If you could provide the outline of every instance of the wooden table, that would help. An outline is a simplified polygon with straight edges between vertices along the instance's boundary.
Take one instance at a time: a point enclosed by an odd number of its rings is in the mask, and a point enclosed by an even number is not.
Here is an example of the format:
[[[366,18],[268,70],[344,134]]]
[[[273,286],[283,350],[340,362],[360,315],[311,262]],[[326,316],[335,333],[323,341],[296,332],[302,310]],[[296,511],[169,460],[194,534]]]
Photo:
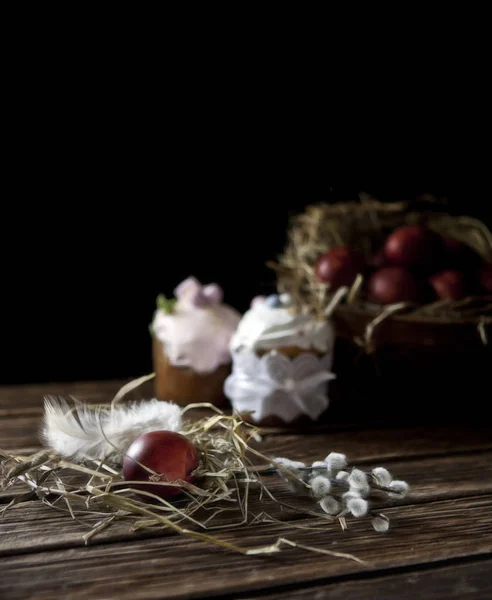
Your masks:
[[[422,598],[461,599],[492,599],[492,433],[488,422],[473,425],[367,428],[336,423],[327,431],[304,434],[281,432],[266,434],[261,446],[264,453],[310,461],[321,459],[331,451],[345,452],[353,463],[369,467],[382,464],[411,485],[411,493],[401,505],[386,508],[393,525],[387,534],[376,534],[366,522],[352,520],[346,532],[313,516],[291,521],[263,524],[246,529],[220,530],[221,538],[248,546],[268,543],[282,535],[302,544],[353,554],[367,562],[364,566],[347,559],[309,553],[296,549],[270,557],[250,557],[234,554],[192,539],[174,535],[131,533],[127,525],[116,526],[86,547],[82,543],[83,525],[35,500],[6,512],[0,520],[0,599],[7,600],[34,598],[98,599],[187,598],[344,599],[409,599]],[[108,402],[122,382],[84,383],[2,388],[0,392],[1,449],[27,454],[40,448],[38,434],[42,413],[42,398],[45,394],[72,395],[89,402]],[[10,502],[15,491],[0,491],[0,504]]]

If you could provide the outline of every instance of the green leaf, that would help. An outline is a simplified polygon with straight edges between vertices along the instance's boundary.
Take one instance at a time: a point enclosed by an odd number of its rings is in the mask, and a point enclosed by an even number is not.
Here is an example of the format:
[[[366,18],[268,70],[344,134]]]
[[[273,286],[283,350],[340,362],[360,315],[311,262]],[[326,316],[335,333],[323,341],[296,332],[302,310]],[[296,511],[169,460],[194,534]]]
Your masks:
[[[157,308],[167,314],[171,314],[174,312],[174,308],[176,303],[176,299],[167,299],[164,294],[159,294],[156,301]]]

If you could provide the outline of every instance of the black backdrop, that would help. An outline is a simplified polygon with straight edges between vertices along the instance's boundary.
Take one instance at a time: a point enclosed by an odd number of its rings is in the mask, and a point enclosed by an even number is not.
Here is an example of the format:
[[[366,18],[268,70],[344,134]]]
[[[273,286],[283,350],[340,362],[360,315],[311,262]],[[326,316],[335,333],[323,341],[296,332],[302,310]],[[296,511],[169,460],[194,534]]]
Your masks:
[[[270,154],[270,147],[252,157],[222,150],[220,154],[193,156],[186,163],[181,156],[167,159],[152,152],[140,153],[139,149],[93,144],[90,151],[74,149],[73,143],[45,154],[37,147],[38,155],[25,157],[29,168],[16,171],[17,188],[4,212],[3,231],[4,281],[2,297],[2,354],[1,383],[14,383],[140,376],[151,370],[150,341],[148,330],[158,292],[170,295],[175,285],[191,273],[205,283],[215,281],[224,286],[226,301],[244,312],[252,296],[273,290],[274,274],[264,265],[283,249],[288,217],[312,202],[355,199],[362,190],[383,200],[409,199],[425,192],[448,198],[451,210],[487,218],[489,205],[487,185],[464,175],[460,179],[452,169],[435,179],[413,174],[401,176],[381,168],[377,178],[358,179],[348,174],[344,181],[333,179],[324,161],[310,162],[306,157]]]
[[[473,30],[473,44],[461,35],[467,28],[439,27],[446,35],[442,41],[425,19],[402,38],[408,55],[394,48],[395,64],[386,39],[342,57],[338,45],[327,51],[326,40],[313,33],[306,48],[289,29],[286,43],[269,34],[265,52],[262,39],[244,42],[240,50],[218,38],[178,34],[161,40],[146,29],[142,45],[136,29],[102,24],[99,36],[94,30],[92,25],[77,36],[78,19],[63,28],[56,22],[51,30],[24,22],[21,35],[15,29],[6,60],[4,79],[2,189],[1,236],[1,344],[0,383],[136,376],[151,369],[148,327],[158,291],[170,294],[175,284],[191,273],[205,281],[216,280],[225,287],[227,301],[244,311],[252,295],[268,290],[273,276],[263,264],[282,249],[288,214],[316,201],[355,198],[361,190],[383,199],[411,198],[425,192],[448,196],[455,211],[485,216],[490,203],[490,100],[483,62],[485,37]],[[381,47],[380,57],[370,52]]]

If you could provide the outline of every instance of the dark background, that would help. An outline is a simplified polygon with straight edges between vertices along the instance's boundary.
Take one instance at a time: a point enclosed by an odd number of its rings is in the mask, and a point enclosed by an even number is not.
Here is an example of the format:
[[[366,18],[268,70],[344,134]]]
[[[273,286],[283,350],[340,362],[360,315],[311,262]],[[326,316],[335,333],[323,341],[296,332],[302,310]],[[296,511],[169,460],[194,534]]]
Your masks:
[[[486,64],[487,36],[479,34],[479,20],[473,20],[473,40],[465,40],[461,13],[457,27],[423,18],[405,34],[397,25],[381,38],[364,24],[364,31],[350,30],[341,45],[332,35],[339,25],[316,35],[311,29],[307,46],[290,27],[254,37],[223,29],[216,40],[207,28],[198,35],[175,22],[153,33],[150,28],[126,27],[90,17],[90,25],[79,32],[83,15],[61,27],[55,22],[45,27],[23,18],[8,48],[3,73],[1,254],[2,258],[0,383],[11,383],[138,376],[151,370],[149,326],[158,292],[170,295],[175,285],[188,275],[223,284],[227,301],[243,312],[253,295],[273,289],[274,275],[264,264],[283,249],[288,216],[312,202],[356,199],[362,190],[382,200],[410,199],[425,192],[448,198],[451,210],[484,218],[490,212],[490,98]]]
[[[359,181],[349,177],[346,183],[335,184],[321,164],[308,166],[293,162],[241,165],[229,160],[207,161],[207,169],[199,161],[185,169],[164,168],[155,157],[108,157],[101,151],[89,157],[68,158],[59,153],[53,164],[32,165],[27,182],[19,181],[33,197],[29,207],[23,203],[12,206],[12,217],[4,221],[6,276],[4,280],[3,341],[4,354],[1,383],[11,383],[131,377],[152,371],[148,328],[159,292],[171,295],[174,286],[191,273],[205,283],[215,281],[224,286],[226,301],[244,312],[255,294],[273,291],[275,274],[264,264],[282,252],[289,216],[303,209],[308,202],[354,200],[362,190],[382,200],[412,199],[425,192],[447,200],[451,212],[471,214],[488,219],[489,203],[487,187],[450,178],[439,183],[408,181]]]
[[[172,294],[173,287],[191,273],[205,283],[215,281],[224,287],[226,301],[243,312],[254,295],[274,290],[274,273],[264,265],[284,249],[288,217],[313,202],[355,200],[362,191],[385,201],[411,199],[426,192],[448,200],[451,211],[487,218],[490,208],[488,105],[482,89],[473,90],[468,66],[467,103],[453,94],[457,84],[453,62],[447,84],[433,73],[425,81],[393,80],[387,92],[368,93],[378,87],[374,78],[353,80],[354,89],[330,87],[329,98],[315,89],[318,78],[294,86],[289,72],[284,86],[266,73],[260,78],[209,64],[194,55],[186,70],[172,63],[173,73],[139,61],[92,57],[89,63],[83,46],[77,59],[71,54],[65,61],[58,47],[49,59],[29,50],[21,69],[13,67],[14,80],[8,89],[9,108],[3,115],[9,130],[3,167],[1,241],[3,264],[1,302],[1,383],[134,377],[151,371],[149,327],[158,293]],[[478,88],[486,85],[482,76]]]

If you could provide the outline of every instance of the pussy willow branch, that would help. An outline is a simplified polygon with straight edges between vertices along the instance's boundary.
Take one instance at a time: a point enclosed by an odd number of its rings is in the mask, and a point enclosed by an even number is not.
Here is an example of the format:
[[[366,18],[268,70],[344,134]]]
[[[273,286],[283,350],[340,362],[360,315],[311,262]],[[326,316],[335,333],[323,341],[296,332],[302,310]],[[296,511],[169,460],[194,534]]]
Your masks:
[[[399,494],[403,495],[402,493],[389,487],[380,485],[376,482],[372,473],[366,472],[365,474],[372,483],[371,488],[375,490],[378,490],[395,494]],[[281,473],[276,467],[268,467],[264,468],[260,467],[250,467],[249,470],[256,472],[259,476],[268,475],[276,475]],[[347,481],[335,478],[327,477],[330,483],[349,489],[350,485]],[[303,467],[296,467],[296,471],[306,472],[308,473],[320,470],[321,467],[305,466]]]

